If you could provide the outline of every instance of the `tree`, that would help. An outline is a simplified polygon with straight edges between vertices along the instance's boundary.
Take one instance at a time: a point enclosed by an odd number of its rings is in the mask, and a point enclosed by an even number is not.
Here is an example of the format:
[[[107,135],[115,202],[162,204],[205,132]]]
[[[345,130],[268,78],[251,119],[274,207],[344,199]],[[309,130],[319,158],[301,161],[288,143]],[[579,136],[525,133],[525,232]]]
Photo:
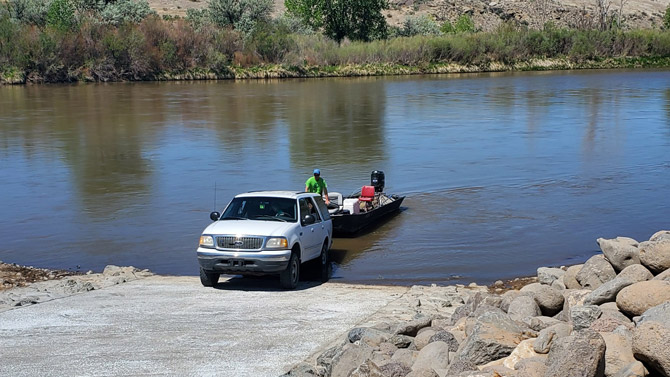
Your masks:
[[[258,22],[268,22],[274,5],[273,0],[210,0],[208,8],[209,16],[213,22],[220,26],[224,27],[228,26],[246,33],[250,33]]]
[[[670,4],[666,9],[663,19],[663,28],[667,30],[670,30]]]
[[[340,43],[345,37],[354,40],[368,41],[387,37],[388,33],[387,25],[382,10],[387,9],[388,5],[386,0],[284,0],[287,10],[301,19],[306,24],[315,29],[323,29],[324,34]]]

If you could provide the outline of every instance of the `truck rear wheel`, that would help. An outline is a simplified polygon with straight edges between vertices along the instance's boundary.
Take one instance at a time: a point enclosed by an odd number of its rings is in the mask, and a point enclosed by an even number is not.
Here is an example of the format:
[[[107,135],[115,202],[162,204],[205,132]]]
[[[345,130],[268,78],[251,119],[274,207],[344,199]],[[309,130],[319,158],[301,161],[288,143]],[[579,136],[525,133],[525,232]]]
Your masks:
[[[320,258],[320,278],[321,282],[327,282],[329,279],[332,272],[332,266],[330,260],[328,243],[326,239],[322,247]]]
[[[293,252],[290,258],[289,263],[286,269],[280,273],[280,284],[282,288],[287,289],[296,289],[299,279],[300,265],[300,261],[297,252]]]
[[[220,274],[218,273],[206,272],[201,266],[200,271],[200,280],[203,286],[207,287],[211,287],[217,284],[220,276]]]

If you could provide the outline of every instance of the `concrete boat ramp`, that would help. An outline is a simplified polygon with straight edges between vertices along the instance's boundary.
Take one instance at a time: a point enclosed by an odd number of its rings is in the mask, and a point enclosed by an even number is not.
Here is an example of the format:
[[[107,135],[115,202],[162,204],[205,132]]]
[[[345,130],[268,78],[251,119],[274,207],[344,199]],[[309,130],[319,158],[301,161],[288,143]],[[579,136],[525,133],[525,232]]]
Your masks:
[[[17,307],[0,313],[0,376],[149,376],[160,375],[183,376],[279,376],[314,353],[324,349],[344,333],[405,293],[408,287],[368,286],[328,283],[302,282],[295,291],[278,290],[274,279],[235,278],[222,281],[217,288],[203,288],[197,277],[150,276],[145,278],[52,300],[34,305]]]

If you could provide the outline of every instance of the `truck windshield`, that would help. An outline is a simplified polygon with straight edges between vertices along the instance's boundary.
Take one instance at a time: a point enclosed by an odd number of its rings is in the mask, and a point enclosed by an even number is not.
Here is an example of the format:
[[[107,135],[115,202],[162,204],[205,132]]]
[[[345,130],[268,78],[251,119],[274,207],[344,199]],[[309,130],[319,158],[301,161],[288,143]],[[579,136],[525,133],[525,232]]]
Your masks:
[[[221,220],[238,220],[243,219],[271,221],[297,222],[296,212],[296,199],[269,197],[242,197],[240,198],[234,198],[227,207],[220,219]]]

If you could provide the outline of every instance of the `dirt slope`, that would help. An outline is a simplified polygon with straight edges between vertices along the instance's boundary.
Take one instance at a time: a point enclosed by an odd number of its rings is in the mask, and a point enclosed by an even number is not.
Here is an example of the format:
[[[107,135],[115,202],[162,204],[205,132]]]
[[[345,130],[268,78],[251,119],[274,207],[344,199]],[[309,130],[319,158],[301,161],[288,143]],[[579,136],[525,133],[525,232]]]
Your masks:
[[[596,22],[598,11],[597,0],[401,0],[389,0],[391,9],[384,12],[390,25],[400,26],[406,18],[418,15],[429,14],[439,21],[449,20],[454,21],[462,14],[470,14],[475,22],[476,27],[485,30],[491,30],[505,20],[514,19],[535,28],[547,21],[551,21],[560,26],[578,26]],[[662,17],[670,0],[599,0],[606,5],[611,15],[621,14],[625,26],[636,28],[658,28],[662,23]],[[198,9],[206,7],[208,0],[149,0],[150,6],[160,14],[185,16],[186,10],[191,8]],[[275,0],[275,14],[281,14],[285,9],[283,0]]]

